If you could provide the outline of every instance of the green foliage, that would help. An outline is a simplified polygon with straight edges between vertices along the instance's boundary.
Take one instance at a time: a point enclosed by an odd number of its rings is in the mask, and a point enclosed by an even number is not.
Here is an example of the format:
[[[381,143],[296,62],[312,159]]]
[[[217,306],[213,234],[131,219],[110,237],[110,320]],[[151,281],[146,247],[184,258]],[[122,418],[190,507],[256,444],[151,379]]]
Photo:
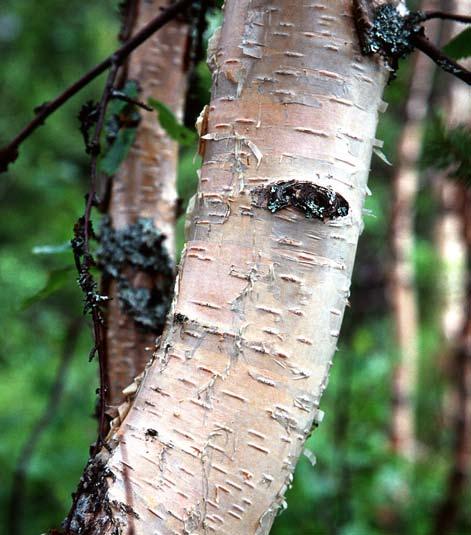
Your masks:
[[[0,534],[10,534],[6,521],[12,471],[25,439],[43,411],[63,347],[66,328],[72,318],[82,315],[82,298],[75,282],[76,273],[69,271],[70,282],[44,300],[20,313],[21,305],[45,286],[50,273],[74,262],[69,248],[62,254],[53,254],[52,250],[33,251],[40,244],[70,244],[74,222],[82,211],[88,173],[88,157],[85,153],[76,117],[82,102],[98,99],[104,82],[103,76],[50,118],[20,150],[20,158],[0,180],[0,197],[2,220],[0,231],[0,315],[2,327],[0,331],[0,425],[2,432],[0,443]],[[0,105],[0,146],[7,141],[33,117],[33,108],[54,96],[113,49],[118,26],[114,16],[114,0],[85,4],[78,0],[44,0],[39,3],[2,0],[0,4],[0,50],[1,64]],[[60,524],[70,504],[71,497],[88,456],[88,448],[96,436],[96,420],[92,417],[98,384],[96,365],[86,362],[92,342],[89,328],[84,321],[83,333],[67,378],[66,389],[55,419],[40,441],[28,472],[23,520],[23,535],[38,534]]]
[[[102,172],[110,176],[114,174],[125,159],[136,138],[136,128],[121,128],[119,131],[114,141],[109,148],[100,161],[99,167]]]
[[[457,60],[465,58],[471,56],[471,29],[469,26],[452,39],[443,49],[446,54],[451,57]]]
[[[25,310],[38,302],[42,301],[63,288],[74,280],[74,275],[76,272],[75,266],[70,265],[66,267],[53,270],[48,273],[48,277],[44,286],[37,292],[23,301],[20,309]]]
[[[160,124],[170,137],[176,141],[182,146],[186,146],[193,145],[197,138],[196,132],[193,131],[180,124],[171,110],[163,103],[153,98],[149,98],[147,104],[157,111]]]
[[[433,167],[436,169],[449,171],[448,176],[464,181],[468,186],[471,185],[471,130],[469,126],[459,125],[452,128],[447,128],[443,119],[437,114],[429,123],[426,132],[422,157],[422,167]]]
[[[124,161],[136,138],[137,132],[137,127],[140,117],[135,105],[125,100],[125,98],[134,99],[138,99],[138,87],[135,81],[129,80],[119,95],[123,95],[124,99],[114,98],[110,104],[108,112],[109,117],[106,130],[108,145],[99,162],[99,169],[104,173],[111,176],[116,172],[123,161]]]

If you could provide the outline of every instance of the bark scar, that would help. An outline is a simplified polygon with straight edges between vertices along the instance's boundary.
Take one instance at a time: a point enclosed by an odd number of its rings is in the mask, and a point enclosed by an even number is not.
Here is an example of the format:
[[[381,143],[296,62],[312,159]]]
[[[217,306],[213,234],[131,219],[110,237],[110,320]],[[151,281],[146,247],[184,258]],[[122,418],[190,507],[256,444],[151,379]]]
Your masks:
[[[252,203],[259,208],[264,208],[274,213],[284,208],[291,206],[304,213],[305,217],[309,219],[320,219],[321,221],[332,220],[347,216],[349,212],[349,205],[345,198],[330,188],[326,188],[309,182],[304,182],[292,180],[277,182],[269,185],[256,188],[252,190]]]

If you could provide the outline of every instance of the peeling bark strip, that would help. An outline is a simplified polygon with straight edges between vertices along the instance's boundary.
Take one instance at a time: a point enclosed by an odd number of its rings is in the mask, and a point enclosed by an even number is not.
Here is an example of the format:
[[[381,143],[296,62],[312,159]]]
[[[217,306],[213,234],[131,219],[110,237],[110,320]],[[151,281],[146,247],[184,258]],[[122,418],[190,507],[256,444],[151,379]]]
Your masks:
[[[161,334],[165,317],[172,298],[174,271],[174,228],[176,213],[176,182],[178,147],[160,126],[154,113],[143,111],[134,145],[113,181],[109,211],[111,223],[107,236],[117,245],[116,238],[132,257],[123,260],[123,269],[112,268],[109,257],[106,266],[112,269],[114,279],[110,280],[107,294],[112,298],[107,308],[107,337],[106,344],[110,387],[107,400],[110,405],[119,405],[124,399],[122,392],[144,368],[151,357],[156,335]],[[189,30],[187,22],[175,20],[155,34],[132,55],[127,70],[129,79],[137,81],[141,89],[140,99],[144,101],[151,97],[162,101],[181,119],[186,89],[186,60]],[[136,0],[137,11],[134,34],[147,24],[160,9],[168,6],[168,0]],[[131,234],[138,240],[137,231],[142,228],[144,241],[149,237],[150,225],[163,238],[159,252],[152,246],[137,258],[129,241]],[[148,332],[136,326],[136,319],[147,328]],[[134,246],[147,248],[144,242],[140,246],[133,240]],[[114,242],[110,232],[114,233]],[[124,237],[127,247],[122,241]]]
[[[148,369],[128,415],[113,436],[114,449],[106,466],[115,478],[109,478],[108,500],[114,524],[131,522],[135,535],[266,535],[293,479],[293,472],[307,436],[320,417],[319,400],[324,391],[348,296],[357,240],[362,227],[361,215],[377,120],[387,73],[380,61],[360,55],[349,0],[321,0],[305,3],[294,0],[227,0],[223,27],[212,40],[209,53],[213,74],[213,88],[204,135],[204,163],[169,321],[153,363]],[[281,179],[333,191],[348,203],[348,214],[331,221],[310,220],[291,206],[273,213],[252,204],[254,189],[278,184]],[[127,503],[134,516],[128,515],[112,503]],[[92,521],[83,533],[98,535]],[[96,521],[110,514],[102,510]]]

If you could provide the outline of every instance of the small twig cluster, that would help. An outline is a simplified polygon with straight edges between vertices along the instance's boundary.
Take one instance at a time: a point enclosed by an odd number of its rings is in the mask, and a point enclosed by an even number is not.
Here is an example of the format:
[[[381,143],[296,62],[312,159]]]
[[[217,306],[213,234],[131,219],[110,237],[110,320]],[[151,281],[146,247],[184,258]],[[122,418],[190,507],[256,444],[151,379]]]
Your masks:
[[[192,0],[178,0],[157,16],[111,55],[93,68],[54,99],[35,109],[36,116],[20,132],[12,141],[5,146],[0,148],[0,173],[6,172],[10,164],[16,161],[19,153],[19,147],[37,128],[45,123],[46,119],[69,100],[73,96],[101,74],[115,67],[122,65],[131,53],[159,29],[174,18],[191,4]]]

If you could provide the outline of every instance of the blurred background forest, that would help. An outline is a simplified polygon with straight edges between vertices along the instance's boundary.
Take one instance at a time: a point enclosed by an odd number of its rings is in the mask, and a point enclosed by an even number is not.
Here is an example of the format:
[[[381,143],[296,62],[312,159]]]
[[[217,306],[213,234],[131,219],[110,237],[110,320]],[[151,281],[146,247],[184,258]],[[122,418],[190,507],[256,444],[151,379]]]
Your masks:
[[[463,420],[463,397],[459,391],[463,371],[456,356],[460,342],[466,290],[466,255],[462,229],[465,178],[471,176],[468,137],[458,130],[448,138],[444,129],[450,113],[451,87],[461,83],[432,68],[433,83],[425,83],[424,122],[425,138],[416,166],[419,171],[416,196],[413,191],[409,215],[413,217],[410,244],[412,277],[406,277],[417,305],[417,354],[412,354],[417,370],[405,392],[398,391],[398,366],[401,360],[394,272],[398,254],[396,239],[402,227],[393,222],[409,205],[396,205],[401,139],[408,124],[407,104],[414,59],[403,62],[396,80],[388,86],[385,99],[390,104],[380,123],[378,137],[385,142],[374,157],[369,184],[372,191],[365,208],[365,229],[361,238],[350,300],[327,392],[320,405],[326,418],[308,441],[309,453],[300,460],[293,487],[287,494],[288,508],[276,519],[273,535],[372,535],[400,533],[418,535],[437,533],[437,517],[450,493],[448,478],[461,453],[469,465],[470,444],[457,451],[456,421]],[[62,522],[96,434],[95,405],[98,383],[96,362],[88,363],[91,335],[88,318],[82,317],[82,296],[77,285],[70,246],[74,222],[83,211],[83,199],[88,183],[88,157],[85,153],[76,114],[87,99],[98,99],[105,81],[101,77],[60,110],[21,148],[20,158],[0,180],[1,226],[0,280],[1,284],[0,403],[0,532],[11,535],[7,520],[12,510],[23,511],[23,535],[39,533]],[[31,118],[33,108],[52,97],[116,47],[119,24],[116,1],[86,2],[75,0],[1,1],[0,11],[0,144],[4,144]],[[182,148],[178,182],[183,206],[196,189],[196,146]],[[450,533],[464,535],[471,533],[470,480],[453,498],[456,511]],[[413,413],[412,449],[393,434],[402,395]],[[199,108],[209,101],[210,73],[203,62],[198,65],[197,96]],[[459,89],[458,97],[462,120],[470,124],[468,91]],[[63,392],[59,400],[49,397],[59,366],[63,366]],[[44,432],[31,441],[31,434],[49,403]],[[214,28],[220,15],[213,10],[207,32]],[[183,218],[179,223],[178,248],[183,245]],[[461,163],[458,179],[449,176],[456,169],[456,159]],[[11,499],[14,479],[21,495]],[[413,314],[404,323],[413,329],[416,321]],[[24,473],[17,467],[22,458],[28,460]],[[445,218],[454,216],[444,237]],[[442,35],[449,31],[449,25],[442,25]]]

